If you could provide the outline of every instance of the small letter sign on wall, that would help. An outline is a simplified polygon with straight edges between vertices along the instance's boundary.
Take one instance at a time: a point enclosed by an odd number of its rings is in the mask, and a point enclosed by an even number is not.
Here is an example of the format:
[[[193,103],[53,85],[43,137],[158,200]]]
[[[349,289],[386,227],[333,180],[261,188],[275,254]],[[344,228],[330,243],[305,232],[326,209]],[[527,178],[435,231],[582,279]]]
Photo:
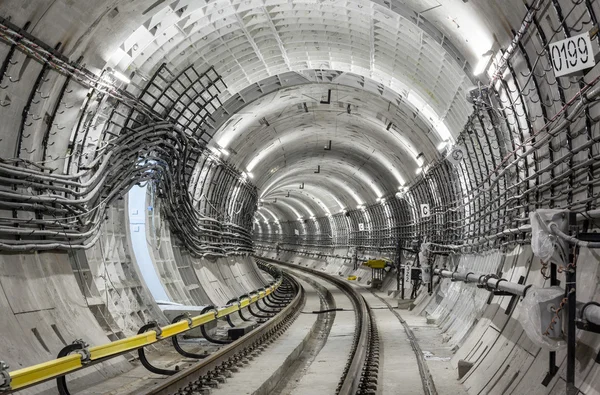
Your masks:
[[[421,204],[420,207],[421,211],[421,215],[424,219],[425,218],[430,216],[430,208],[429,204]]]
[[[592,67],[595,65],[594,53],[588,32],[559,41],[550,44],[550,54],[552,66],[556,77],[570,74],[580,70]]]
[[[295,235],[299,235],[299,230],[298,229],[294,229],[294,231]]]
[[[364,223],[360,223],[358,224],[359,230],[360,231],[364,231]]]

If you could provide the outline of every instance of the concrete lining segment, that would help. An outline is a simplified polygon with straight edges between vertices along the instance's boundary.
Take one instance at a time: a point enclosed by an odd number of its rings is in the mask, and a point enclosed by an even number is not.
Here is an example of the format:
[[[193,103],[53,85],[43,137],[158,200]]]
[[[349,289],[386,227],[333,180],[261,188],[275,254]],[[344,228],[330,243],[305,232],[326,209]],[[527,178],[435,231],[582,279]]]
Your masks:
[[[72,271],[67,253],[48,253],[0,255],[0,317],[0,331],[2,335],[0,339],[1,358],[14,370],[55,358],[59,350],[65,346],[58,334],[68,343],[75,339],[82,338],[93,344],[101,344],[109,341],[107,334],[103,328],[98,324],[80,291]],[[90,383],[102,381],[111,376],[125,372],[131,367],[122,356],[70,375],[69,380],[74,389]],[[53,381],[20,392],[24,394],[35,394],[55,388]]]

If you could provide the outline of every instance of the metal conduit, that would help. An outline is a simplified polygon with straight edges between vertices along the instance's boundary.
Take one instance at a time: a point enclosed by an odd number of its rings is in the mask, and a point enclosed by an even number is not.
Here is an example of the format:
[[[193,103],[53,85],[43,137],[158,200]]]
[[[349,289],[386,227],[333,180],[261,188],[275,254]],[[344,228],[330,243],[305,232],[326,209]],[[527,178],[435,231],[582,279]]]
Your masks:
[[[524,285],[507,281],[507,280],[491,276],[491,275],[469,272],[467,273],[455,272],[443,269],[434,269],[433,273],[441,277],[462,281],[468,283],[475,283],[486,287],[487,288],[507,292],[519,296],[525,296],[528,288],[532,285]]]

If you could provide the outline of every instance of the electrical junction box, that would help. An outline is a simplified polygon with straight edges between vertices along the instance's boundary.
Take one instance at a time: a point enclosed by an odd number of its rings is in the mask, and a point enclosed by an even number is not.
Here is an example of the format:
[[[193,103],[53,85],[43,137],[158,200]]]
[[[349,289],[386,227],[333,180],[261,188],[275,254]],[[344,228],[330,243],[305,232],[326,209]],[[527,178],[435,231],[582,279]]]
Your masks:
[[[421,280],[422,272],[421,268],[417,267],[411,267],[411,271],[410,276],[411,281],[420,280]]]

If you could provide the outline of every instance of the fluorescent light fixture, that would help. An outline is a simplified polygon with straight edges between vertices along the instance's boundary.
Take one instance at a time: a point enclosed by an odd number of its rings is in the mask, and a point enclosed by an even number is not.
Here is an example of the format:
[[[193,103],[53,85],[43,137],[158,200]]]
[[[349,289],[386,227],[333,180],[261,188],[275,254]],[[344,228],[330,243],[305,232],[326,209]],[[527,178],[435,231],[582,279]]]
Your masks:
[[[442,141],[437,147],[438,150],[442,150],[448,145],[448,141]]]
[[[423,169],[422,167],[418,167],[416,171],[417,176],[419,173],[420,175],[423,170]]]
[[[491,57],[491,53],[487,53],[489,54],[484,54],[479,61],[473,72],[474,75],[477,76],[481,75],[486,69],[489,63],[489,61]]]
[[[230,155],[230,152],[227,150],[222,148],[220,151],[223,155],[228,156]]]
[[[116,78],[120,80],[126,84],[128,84],[132,81],[131,80],[121,73],[115,70],[113,70],[112,73],[112,75]]]
[[[379,196],[376,200],[377,202],[381,202],[382,198],[380,197]]]
[[[252,173],[250,172],[246,172],[247,176],[251,179],[255,178],[254,177]]]
[[[209,147],[209,149],[213,154],[214,155],[218,158],[220,158],[221,152],[215,147]]]
[[[399,192],[398,192],[395,194],[396,198],[400,199],[404,196],[403,193]]]
[[[301,221],[303,219],[300,215],[300,217],[298,217],[298,220]]]
[[[416,161],[419,167],[422,167],[424,164],[424,155],[425,154],[421,153],[416,157]]]

